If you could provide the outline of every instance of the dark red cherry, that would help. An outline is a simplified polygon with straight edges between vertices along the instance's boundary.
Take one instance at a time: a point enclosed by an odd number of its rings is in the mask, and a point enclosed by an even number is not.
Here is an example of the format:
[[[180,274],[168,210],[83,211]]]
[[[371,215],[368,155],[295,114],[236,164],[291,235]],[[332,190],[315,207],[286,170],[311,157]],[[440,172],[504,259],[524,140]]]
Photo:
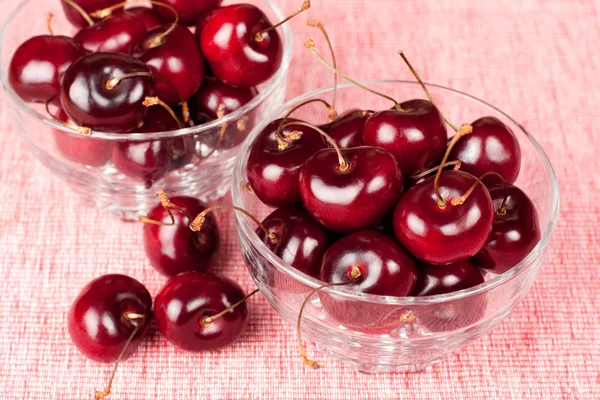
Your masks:
[[[161,0],[162,3],[169,5],[175,9],[178,14],[180,19],[180,23],[190,26],[194,25],[198,17],[207,10],[213,9],[221,4],[222,0]],[[154,5],[153,6],[165,19],[169,21],[173,20],[174,16],[172,11],[165,7]]]
[[[279,68],[282,58],[282,45],[279,35],[275,29],[262,34],[262,40],[257,40],[256,35],[265,29],[270,28],[272,24],[261,10],[251,4],[234,4],[219,9],[207,22],[202,33],[200,42],[202,51],[216,77],[228,85],[239,87],[252,87],[268,80]]]
[[[143,182],[149,189],[159,179],[167,173],[188,163],[193,156],[193,140],[189,137],[177,137],[157,140],[143,141],[128,141],[116,143],[113,148],[112,156],[115,166],[119,171],[133,179]],[[156,106],[150,110],[143,123],[142,127],[134,131],[138,133],[147,133],[177,130],[180,126],[167,111]]]
[[[476,286],[484,282],[484,277],[480,270],[467,260],[463,260],[451,264],[440,266],[441,265],[422,264],[418,265],[417,281],[411,295],[414,296],[428,296],[449,293],[465,289]]]
[[[146,28],[140,19],[126,11],[110,16],[90,26],[83,28],[75,35],[74,39],[80,43],[88,53],[104,52],[109,53],[128,53],[131,46],[142,38],[147,32]]]
[[[415,257],[427,263],[439,265],[449,264],[472,257],[484,246],[491,231],[494,214],[493,204],[489,192],[480,182],[462,205],[451,205],[451,199],[463,196],[477,179],[471,175],[461,171],[443,171],[439,181],[439,191],[446,203],[445,207],[440,206],[434,190],[434,176],[411,188],[403,194],[395,209],[393,223],[396,236],[402,245]]]
[[[70,0],[79,6],[84,11],[89,14],[90,13],[107,8],[122,2],[122,0]],[[79,11],[66,2],[61,0],[60,2],[69,21],[74,25],[81,28],[82,27],[88,26],[88,22],[83,17]]]
[[[351,149],[340,150],[348,166],[345,170],[341,168],[336,151],[332,149],[321,150],[309,158],[301,168],[299,178],[300,194],[308,212],[325,227],[336,232],[351,232],[374,227],[381,219],[396,203],[402,191],[403,185],[402,175],[395,159],[391,154],[380,148],[363,146]]]
[[[60,105],[60,83],[65,72],[76,60],[85,55],[85,51],[80,44],[71,38],[64,36],[54,36],[44,35],[31,38],[18,47],[10,62],[8,77],[10,85],[23,100],[29,102],[45,102],[53,99]]]
[[[508,195],[504,208],[506,215],[498,212],[504,200],[505,192],[504,186],[500,185],[490,189],[490,194],[492,198],[496,212],[490,236],[486,244],[481,251],[474,256],[471,260],[474,264],[496,273],[504,273],[520,262],[535,246],[539,242],[541,233],[537,211],[531,199],[520,189],[512,185],[507,185]]]
[[[136,127],[146,115],[147,109],[143,104],[144,99],[153,94],[153,78],[142,76],[122,79],[116,86],[112,87],[108,83],[114,78],[118,79],[132,73],[146,73],[150,72],[144,63],[129,56],[117,53],[95,53],[79,58],[67,71],[62,80],[61,101],[62,107],[69,116],[75,123],[98,131],[119,132],[127,132]]]
[[[160,26],[166,22],[161,16],[155,9],[144,7],[133,7],[131,8],[127,8],[126,12],[133,15],[139,21],[144,25],[147,31],[149,31]]]
[[[244,298],[244,292],[236,283],[224,277],[193,272],[186,272],[173,277],[161,291],[155,299],[155,314],[160,332],[168,341],[184,350],[196,352],[216,350],[230,345],[237,340],[245,328],[248,320],[248,311],[245,302],[208,324],[203,323],[204,318],[218,314]]]
[[[298,184],[298,177],[300,173],[300,169],[308,158],[312,156],[315,152],[326,147],[321,135],[314,129],[300,125],[291,125],[284,128],[282,135],[287,137],[293,130],[302,131],[302,137],[298,140],[289,143],[288,147],[280,150],[276,133],[283,120],[277,119],[266,126],[256,139],[252,147],[247,166],[247,174],[249,182],[254,192],[260,200],[268,206],[279,207],[296,203],[301,200]],[[298,121],[293,119],[286,119],[284,123]]]
[[[199,14],[196,19],[195,28],[195,35],[199,46],[200,44],[201,35],[208,21],[221,7],[216,7],[214,8],[208,9]]]
[[[340,148],[344,149],[356,147],[364,145],[362,137],[365,123],[369,116],[363,110],[353,109],[343,113],[334,121],[319,127],[334,139]]]
[[[54,137],[56,145],[61,154],[68,159],[79,164],[95,167],[106,164],[110,160],[112,143],[103,139],[95,139],[93,135],[89,136],[73,134],[71,135],[59,130],[53,130]],[[59,120],[65,123],[71,122],[64,110],[60,109],[56,116]]]
[[[493,117],[484,117],[472,122],[473,132],[460,138],[450,153],[450,160],[461,160],[461,170],[468,172],[476,176],[480,176],[488,172],[498,172],[509,183],[514,183],[518,176],[521,165],[521,150],[518,140],[510,128],[497,118]]]
[[[194,232],[188,227],[191,222],[188,217],[194,218],[208,207],[195,198],[184,196],[170,198],[170,202],[184,210],[187,216],[175,208],[171,208],[175,223],[171,226],[171,218],[163,206],[159,204],[148,213],[147,218],[152,220],[161,222],[166,225],[158,225],[148,223],[144,224],[143,233],[145,251],[150,262],[162,275],[173,276],[186,271],[195,271],[204,272],[210,268],[219,245],[219,233],[217,223],[213,215],[207,215],[201,231]]]
[[[87,357],[93,360],[108,363],[116,361],[124,346],[138,324],[142,324],[124,353],[123,359],[130,357],[135,351],[146,333],[151,321],[152,311],[152,299],[146,288],[139,281],[124,275],[111,274],[102,276],[94,280],[84,287],[70,309],[68,316],[68,331],[75,346]]]
[[[186,27],[178,25],[165,36],[161,36],[173,25],[167,24],[148,32],[145,37],[132,47],[131,54],[145,63],[153,73],[164,79],[174,86],[176,93],[164,82],[157,80],[155,84],[155,93],[162,100],[170,104],[179,104],[182,98],[188,100],[200,86],[204,77],[204,61],[193,34]]]
[[[430,102],[419,98],[401,103],[402,111],[393,109],[376,112],[367,119],[363,131],[363,140],[366,145],[380,147],[390,152],[396,159],[404,177],[407,178],[439,161],[443,157],[447,139],[447,134],[444,120],[438,109]]]
[[[411,258],[393,238],[376,231],[361,231],[342,238],[333,244],[327,251],[323,259],[320,276],[325,283],[341,283],[351,281],[345,288],[357,292],[398,297],[410,295],[416,281],[417,272],[415,264]],[[353,300],[335,295],[320,293],[321,303],[329,315],[344,325],[357,327],[375,325],[393,311],[394,307],[387,305],[381,305]],[[354,280],[350,279],[353,267],[360,269],[360,277]]]

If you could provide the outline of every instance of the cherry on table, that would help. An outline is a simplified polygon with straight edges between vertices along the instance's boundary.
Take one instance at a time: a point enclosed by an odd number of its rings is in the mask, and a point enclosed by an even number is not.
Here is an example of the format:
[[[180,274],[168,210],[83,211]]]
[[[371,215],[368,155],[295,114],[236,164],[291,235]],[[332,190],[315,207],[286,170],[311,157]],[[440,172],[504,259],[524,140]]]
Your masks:
[[[60,0],[64,11],[67,18],[71,23],[77,27],[84,27],[90,25],[89,22],[94,20],[87,14],[110,7],[122,2],[122,0]],[[81,11],[77,9],[74,5],[79,7],[84,12],[86,16],[82,15]]]
[[[202,12],[197,16],[195,24],[195,34],[198,45],[200,45],[201,35],[206,25],[209,20],[221,7],[215,7],[206,10]]]
[[[72,38],[64,36],[44,35],[33,37],[19,46],[15,52],[10,62],[8,76],[10,85],[23,100],[29,102],[44,102],[53,100],[60,105],[60,85],[64,74],[75,61],[86,54],[82,46]]]
[[[364,144],[362,136],[365,123],[369,117],[369,113],[362,110],[352,109],[340,114],[338,118],[331,122],[318,126],[335,140],[338,145],[341,149],[344,149],[363,146]]]
[[[535,207],[532,201],[522,190],[515,186],[509,184],[505,189],[503,185],[491,187],[490,192],[496,212],[492,227],[492,231],[486,244],[471,260],[476,265],[496,273],[504,273],[519,263],[535,246],[539,242],[541,234],[538,215]]]
[[[153,95],[154,85],[150,72],[144,63],[129,56],[117,53],[95,53],[80,58],[69,67],[62,80],[61,101],[62,107],[72,120],[81,126],[88,127],[92,130],[114,132],[127,132],[136,127],[143,119],[147,112],[147,108],[143,103],[146,97]],[[129,74],[143,74],[149,76],[129,76]]]
[[[411,294],[413,296],[429,296],[449,293],[465,289],[476,286],[484,282],[484,278],[479,268],[475,267],[472,263],[466,260],[456,262],[446,265],[419,264],[417,268],[417,280],[414,288]]]
[[[180,23],[189,26],[193,26],[201,14],[206,11],[217,7],[221,4],[222,0],[161,0],[161,2],[170,6],[179,14]],[[172,11],[169,8],[153,4],[153,8],[164,17],[163,18],[167,20],[172,20],[174,16]]]
[[[122,11],[99,21],[93,25],[82,28],[73,38],[82,45],[88,53],[104,52],[109,53],[128,53],[131,46],[142,38],[146,34],[147,30],[145,26],[137,16],[126,11]]]
[[[162,274],[171,277],[183,272],[192,271],[205,272],[210,268],[215,254],[219,246],[219,232],[216,220],[212,215],[208,216],[202,230],[194,232],[189,229],[189,225],[195,216],[208,207],[197,199],[187,196],[178,196],[170,199],[166,207],[161,204],[156,205],[145,217],[139,219],[144,222],[143,237],[145,252],[152,266]]]
[[[195,352],[216,350],[230,345],[237,340],[247,325],[248,313],[244,292],[238,284],[224,277],[196,272],[185,272],[170,279],[155,299],[155,317],[161,334],[170,342],[183,350]],[[229,311],[220,315],[225,310]]]
[[[183,100],[189,99],[198,89],[202,83],[204,76],[204,61],[193,34],[185,27],[180,25],[166,24],[150,31],[131,47],[131,54],[146,64],[151,72],[170,83],[173,87],[168,85],[160,79],[155,82],[155,94],[168,104],[178,104]]]
[[[94,280],[84,287],[70,309],[68,316],[68,331],[75,346],[87,357],[93,360],[107,363],[116,361],[126,342],[138,325],[141,325],[123,355],[123,359],[129,358],[135,351],[146,333],[151,321],[152,311],[152,299],[146,288],[136,280],[124,275],[113,274],[102,276]]]

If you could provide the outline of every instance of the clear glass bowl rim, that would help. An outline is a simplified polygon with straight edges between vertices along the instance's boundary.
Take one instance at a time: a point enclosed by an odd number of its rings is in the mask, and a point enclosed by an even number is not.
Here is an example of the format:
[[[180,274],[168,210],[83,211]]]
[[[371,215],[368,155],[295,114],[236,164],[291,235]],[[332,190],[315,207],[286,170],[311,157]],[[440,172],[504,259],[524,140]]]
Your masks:
[[[283,52],[281,64],[274,76],[270,78],[266,87],[251,101],[237,110],[219,119],[198,126],[171,131],[148,133],[118,133],[93,131],[90,137],[112,141],[120,141],[131,140],[135,141],[146,140],[152,140],[190,135],[196,135],[211,131],[239,118],[247,112],[255,108],[271,95],[278,86],[282,84],[290,65],[292,57],[293,39],[290,24],[284,24],[280,27],[283,31]],[[75,136],[82,136],[78,132],[50,119],[45,117],[32,108],[19,97],[8,82],[8,75],[5,71],[1,56],[0,56],[0,79],[4,89],[16,104],[30,116],[49,125],[53,128]],[[1,55],[8,31],[17,16],[27,4],[37,0],[23,0],[12,12],[5,23],[0,34],[0,55]],[[286,17],[274,0],[265,0],[279,20]]]
[[[555,172],[545,152],[533,136],[519,123],[503,111],[478,98],[458,90],[435,84],[425,83],[429,87],[433,87],[443,90],[479,103],[496,111],[518,126],[530,141],[540,157],[549,176],[551,188],[551,196],[550,213],[547,224],[543,227],[540,240],[527,256],[510,270],[492,279],[474,287],[446,294],[418,297],[408,296],[404,297],[386,296],[352,292],[342,287],[329,287],[320,290],[351,300],[380,304],[406,306],[437,304],[464,299],[493,289],[519,276],[531,267],[536,259],[541,256],[548,245],[558,220],[560,205],[559,188]],[[252,142],[258,131],[262,130],[270,121],[278,117],[295,105],[307,99],[328,93],[333,90],[333,85],[308,92],[292,99],[268,116],[256,126],[244,142],[238,156],[233,170],[232,183],[232,201],[235,206],[243,207],[241,195],[243,182],[246,178],[244,167]],[[256,228],[248,217],[236,212],[236,220],[238,231],[251,245],[282,273],[313,289],[317,288],[324,283],[301,272],[279,258],[263,243],[255,233]],[[401,80],[387,79],[358,81],[363,85],[390,84],[407,84],[420,86],[418,82],[409,80]],[[351,83],[345,82],[338,85],[338,90],[353,86]]]

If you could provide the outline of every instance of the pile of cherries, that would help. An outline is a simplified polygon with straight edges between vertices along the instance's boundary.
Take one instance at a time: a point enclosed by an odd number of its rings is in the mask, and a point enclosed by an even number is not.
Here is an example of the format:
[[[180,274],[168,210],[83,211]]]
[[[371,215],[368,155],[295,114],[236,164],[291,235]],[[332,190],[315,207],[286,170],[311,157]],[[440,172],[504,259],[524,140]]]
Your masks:
[[[192,0],[129,1],[115,0],[55,0],[61,3],[67,17],[80,30],[72,37],[53,34],[49,20],[50,35],[35,36],[19,46],[10,63],[9,80],[13,89],[24,101],[51,104],[59,109],[52,115],[54,119],[86,135],[92,132],[139,133],[165,132],[205,123],[235,111],[252,100],[258,92],[256,87],[271,78],[278,69],[282,58],[282,43],[276,28],[259,8],[249,4],[220,5],[221,0],[198,1]],[[206,137],[196,140],[192,136],[158,140],[122,142],[113,145],[105,141],[55,132],[57,147],[71,161],[92,166],[104,165],[111,160],[120,172],[149,186],[168,172],[188,164],[195,155],[201,160],[214,152],[215,148],[225,149],[240,144],[253,122],[244,120],[218,133],[206,150]],[[152,8],[129,6],[141,3],[151,3]],[[153,104],[164,108],[148,110]],[[297,13],[309,7],[308,1]]]

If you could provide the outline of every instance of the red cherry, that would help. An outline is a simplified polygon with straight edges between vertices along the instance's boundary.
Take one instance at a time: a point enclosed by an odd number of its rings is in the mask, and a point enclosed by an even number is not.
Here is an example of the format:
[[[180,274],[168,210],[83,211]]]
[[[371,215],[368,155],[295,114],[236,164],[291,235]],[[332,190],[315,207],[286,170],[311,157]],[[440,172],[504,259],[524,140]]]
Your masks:
[[[81,28],[89,25],[86,19],[82,16],[81,12],[74,7],[69,3],[71,2],[79,6],[84,12],[89,13],[107,8],[122,2],[122,0],[71,0],[67,1],[61,0],[62,7],[69,21],[74,25]]]
[[[400,103],[401,111],[395,109],[376,112],[367,119],[363,132],[363,140],[366,145],[380,147],[390,152],[396,159],[405,179],[439,161],[443,155],[446,146],[447,134],[443,118],[435,105],[426,100],[416,99]]]
[[[362,110],[352,109],[343,113],[335,120],[327,124],[320,126],[328,135],[334,139],[340,148],[344,149],[356,147],[364,145],[362,137],[365,123],[370,116]]]
[[[193,143],[191,137],[178,137],[166,139],[146,141],[135,141],[119,142],[114,145],[112,155],[113,161],[117,169],[129,177],[144,182],[149,189],[159,179],[172,170],[187,164],[193,156]],[[147,115],[141,128],[135,130],[139,133],[146,133],[170,131],[180,129],[176,120],[163,108],[154,107]]]
[[[261,39],[257,40],[257,34],[273,26],[261,10],[251,4],[236,4],[219,8],[207,22],[202,32],[200,42],[202,51],[210,65],[212,71],[218,79],[229,85],[239,87],[252,87],[268,80],[279,68],[282,58],[282,44],[278,33],[274,29],[262,34]]]
[[[165,22],[162,17],[155,9],[144,7],[134,7],[130,8],[126,8],[126,12],[134,16],[145,26],[147,31],[149,31],[160,26]]]
[[[90,26],[83,28],[75,35],[74,39],[80,43],[88,53],[104,52],[109,53],[128,53],[131,46],[146,34],[146,28],[139,18],[127,11],[125,11],[112,15]]]
[[[217,80],[212,80],[206,79],[198,90],[190,100],[190,112],[202,113],[211,119],[216,119],[219,107],[222,103],[225,107],[225,115],[230,114],[249,102],[256,96],[256,92],[250,88],[236,88],[228,85]]]
[[[336,232],[353,232],[375,226],[388,211],[393,207],[400,195],[403,187],[402,176],[395,158],[383,149],[367,146],[341,150],[346,165],[342,166],[335,149],[320,150],[308,159],[300,170],[299,181],[300,194],[308,212],[325,227]]]
[[[169,5],[175,9],[179,16],[181,23],[185,25],[192,26],[200,15],[207,10],[213,9],[221,4],[222,0],[161,0],[161,3]],[[169,8],[153,5],[154,9],[162,15],[166,20],[173,20],[173,13]]]
[[[520,262],[535,246],[539,242],[541,233],[536,209],[530,198],[520,189],[512,185],[508,185],[506,189],[502,185],[491,188],[490,192],[496,212],[491,233],[484,248],[471,259],[474,264],[496,273],[504,273]],[[502,212],[500,210],[507,194],[506,201]]]
[[[399,297],[406,296],[410,294],[415,284],[417,273],[415,265],[410,256],[391,238],[379,232],[373,231],[361,231],[345,237],[337,241],[328,250],[323,259],[320,276],[324,282],[337,284],[345,282],[349,282],[345,287],[356,292]],[[375,325],[388,315],[396,307],[362,302],[320,292],[319,296],[323,307],[329,315],[344,325],[356,327]],[[360,277],[351,280],[351,271],[354,267],[360,270]]]
[[[434,185],[435,178],[431,177],[411,188],[403,194],[395,209],[393,222],[396,236],[402,245],[417,258],[431,264],[448,264],[472,257],[484,246],[490,233],[494,216],[493,204],[489,192],[482,184],[478,183],[463,205],[451,205],[451,199],[462,197],[472,186],[477,179],[470,174],[460,171],[443,171],[439,181],[439,192],[446,203],[444,207],[440,206]]]
[[[136,73],[151,73],[144,63],[124,54],[112,53],[95,53],[80,58],[65,72],[62,83],[61,98],[62,107],[72,120],[79,125],[99,131],[120,132],[130,131],[140,123],[146,114],[147,108],[143,104],[144,99],[153,94],[153,82],[151,77],[141,76],[124,78],[127,74]],[[118,82],[115,86],[110,85],[116,78]]]
[[[44,35],[31,38],[18,47],[10,62],[8,79],[11,86],[24,101],[31,102],[44,102],[54,99],[59,104],[60,83],[65,72],[76,60],[85,55],[85,51],[80,44],[71,38],[64,36],[54,36]]]
[[[254,192],[260,200],[268,206],[279,207],[296,203],[301,200],[298,184],[298,177],[300,173],[300,169],[307,159],[313,155],[316,151],[325,147],[325,143],[319,133],[314,129],[301,125],[289,125],[282,130],[281,137],[287,137],[293,130],[302,132],[300,139],[282,144],[281,139],[277,137],[276,133],[282,122],[286,123],[298,121],[294,119],[277,119],[266,126],[253,143],[247,166],[247,174],[249,182]]]
[[[198,45],[200,45],[201,35],[208,21],[221,7],[216,7],[214,8],[208,9],[199,14],[196,19],[195,28],[195,34]]]
[[[131,54],[145,63],[153,73],[169,82],[174,87],[175,91],[168,85],[160,80],[156,80],[155,93],[160,99],[170,104],[179,104],[182,98],[187,101],[198,89],[204,77],[204,61],[192,33],[185,26],[168,24],[154,29],[146,34],[138,43],[134,44],[131,50]]]
[[[216,350],[230,345],[237,340],[245,328],[248,320],[247,306],[244,302],[210,323],[206,323],[206,318],[218,314],[244,298],[244,294],[241,288],[234,282],[226,278],[215,275],[209,275],[196,272],[186,272],[173,277],[161,291],[155,299],[155,314],[158,327],[162,335],[171,343],[184,350],[196,352]]]
[[[111,152],[111,143],[102,139],[96,139],[92,136],[80,136],[70,135],[62,131],[57,130],[53,130],[54,138],[58,149],[64,157],[79,164],[95,167],[106,164],[110,160]],[[64,123],[71,122],[64,110],[60,109],[57,114],[56,118]]]
[[[189,229],[189,225],[195,216],[208,207],[195,198],[184,196],[170,198],[170,202],[179,208],[170,207],[174,220],[174,225],[168,212],[160,203],[150,211],[146,218],[161,224],[149,223],[144,224],[143,235],[146,254],[152,265],[162,274],[168,276],[174,276],[185,271],[196,271],[203,272],[209,269],[219,245],[219,233],[216,219],[211,215],[207,216],[202,230],[194,232]]]
[[[128,339],[139,324],[143,324],[138,330],[125,352],[123,359],[130,357],[135,351],[146,333],[151,321],[152,298],[146,288],[136,280],[127,276],[114,274],[101,276],[85,286],[73,304],[68,315],[68,330],[74,344],[85,356],[96,361],[109,363],[115,361],[118,357]]]
[[[503,176],[506,182],[511,184],[517,180],[521,165],[521,150],[518,140],[510,128],[497,118],[493,117],[483,117],[472,123],[473,132],[468,135],[461,137],[453,148],[450,154],[450,159],[462,161],[461,169],[476,176],[480,176],[488,172],[496,172]]]
[[[458,261],[458,262],[442,266],[438,265],[422,264],[418,265],[418,275],[416,284],[412,292],[411,296],[428,296],[449,293],[465,289],[476,286],[484,282],[484,277],[480,270],[467,260]]]

